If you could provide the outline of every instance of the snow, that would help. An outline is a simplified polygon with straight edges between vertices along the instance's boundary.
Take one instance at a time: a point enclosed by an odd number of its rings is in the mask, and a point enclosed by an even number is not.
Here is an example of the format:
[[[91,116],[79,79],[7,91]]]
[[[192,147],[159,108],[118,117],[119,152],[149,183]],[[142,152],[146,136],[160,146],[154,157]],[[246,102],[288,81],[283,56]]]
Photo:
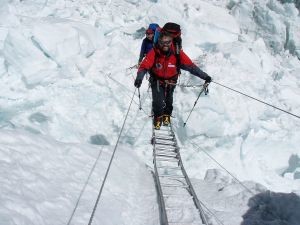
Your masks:
[[[7,72],[5,64],[5,62],[4,58],[0,58],[0,76],[6,73]]]
[[[11,67],[15,72],[23,75],[22,77],[27,86],[31,86],[37,84],[43,84],[44,82],[51,81],[51,78],[57,77],[56,64],[51,61],[40,51],[23,35],[17,31],[11,30],[8,34],[4,44],[3,55],[6,61]],[[43,74],[43,76],[40,75]]]
[[[166,22],[173,21],[181,24],[184,51],[217,82],[267,102],[295,114],[300,115],[299,89],[300,55],[299,13],[293,4],[283,4],[275,0],[236,1],[216,0],[183,0],[79,1],[43,0],[13,1],[1,0],[0,11],[0,183],[0,222],[6,225],[21,224],[67,224],[82,189],[99,153],[101,154],[81,199],[71,224],[87,224],[131,99],[134,91],[133,82],[137,70],[128,68],[137,62],[143,30],[151,21],[162,25]],[[209,94],[200,98],[184,129],[183,125],[199,93],[199,88],[176,87],[174,98],[173,126],[179,143],[184,164],[200,200],[226,225],[251,224],[248,219],[262,224],[264,211],[255,211],[254,198],[273,209],[273,199],[280,202],[277,212],[281,218],[287,215],[283,205],[288,205],[286,199],[292,199],[289,225],[296,225],[300,182],[299,175],[300,167],[299,160],[300,120],[296,118],[212,83]],[[158,209],[154,182],[151,172],[152,168],[151,123],[151,94],[144,79],[141,89],[141,97],[143,110],[139,110],[139,99],[135,96],[111,169],[92,224],[154,225],[159,223]],[[179,82],[199,84],[200,80],[183,71]],[[203,150],[239,179],[248,190],[220,168]],[[206,211],[212,224],[218,224],[216,218]],[[271,190],[272,197],[265,190]]]
[[[78,208],[72,220],[72,224],[86,224],[94,206],[94,198],[98,193],[112,151],[112,147],[96,147],[86,144],[72,144],[59,142],[47,137],[19,130],[12,131],[1,131],[1,196],[2,205],[0,209],[1,224],[66,224],[70,217],[80,192],[85,183],[99,153],[100,159],[82,197]],[[121,148],[113,166],[110,176],[118,179],[108,179],[106,189],[103,194],[101,203],[98,207],[100,214],[97,214],[95,219],[101,219],[101,224],[141,224],[144,219],[156,223],[158,219],[154,183],[152,177],[148,175],[149,171],[128,148]],[[138,213],[140,217],[131,217]],[[112,217],[105,217],[108,213]]]

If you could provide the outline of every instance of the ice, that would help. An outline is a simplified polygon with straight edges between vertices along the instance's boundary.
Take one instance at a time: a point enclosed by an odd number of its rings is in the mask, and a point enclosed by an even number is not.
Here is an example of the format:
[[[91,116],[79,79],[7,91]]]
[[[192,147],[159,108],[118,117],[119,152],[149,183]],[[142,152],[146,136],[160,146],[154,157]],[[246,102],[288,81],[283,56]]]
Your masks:
[[[6,67],[4,58],[0,58],[0,77],[7,72],[7,68]]]
[[[1,131],[1,149],[0,153],[1,157],[0,163],[2,172],[1,181],[1,199],[3,203],[0,208],[0,214],[1,222],[5,221],[5,224],[66,224],[70,217],[75,203],[99,152],[102,151],[99,161],[87,187],[87,191],[79,205],[77,213],[72,219],[72,223],[79,224],[86,224],[95,202],[90,199],[96,199],[98,191],[106,169],[111,152],[111,148],[95,147],[87,144],[83,145],[61,143],[47,137],[31,134],[27,132],[14,130],[15,131]],[[103,194],[101,203],[98,208],[100,213],[96,214],[95,223],[108,224],[122,223],[124,221],[130,223],[134,217],[132,224],[141,224],[145,218],[155,224],[158,219],[157,208],[152,206],[156,202],[155,193],[155,187],[151,176],[143,164],[139,163],[136,157],[129,150],[124,149],[119,154],[112,169],[110,177],[114,177],[118,179],[108,179],[107,186],[109,191]],[[146,216],[141,218],[133,216],[139,211]],[[129,194],[133,191],[136,195]]]
[[[58,74],[56,70],[57,64],[52,61],[47,57],[37,48],[33,44],[30,40],[17,31],[13,30],[10,30],[7,36],[5,41],[3,50],[3,54],[8,65],[8,68],[13,67],[16,73],[21,73],[25,83],[30,86],[47,82],[51,82],[52,79],[57,78]]]
[[[0,17],[1,19],[0,23],[0,27],[16,27],[20,25],[20,22],[17,16],[16,17],[15,7],[14,7],[11,5],[10,5],[8,0],[1,0],[0,11]]]
[[[287,49],[293,54],[299,56],[299,30],[298,26],[299,22],[298,10],[296,9],[294,4],[280,4],[279,1],[272,0],[268,1],[263,1],[256,5],[255,2],[249,1],[244,1],[239,4],[231,4],[235,5],[230,9],[241,24],[242,31],[248,34],[254,38],[258,37],[263,37],[267,44],[276,53],[280,53],[283,49]],[[291,20],[286,18],[294,18]]]
[[[80,53],[79,37],[78,32],[72,28],[69,24],[56,24],[52,23],[48,24],[46,23],[36,24],[33,30],[33,34],[32,38],[38,45],[43,51],[45,55],[46,55],[53,60],[59,64],[65,62],[63,61]]]
[[[8,29],[6,28],[0,27],[0,49],[2,49],[4,44],[4,42],[8,32]]]
[[[296,54],[300,59],[300,24],[299,26],[300,20],[298,16],[297,18],[297,22],[291,22],[289,25],[288,35],[288,39],[286,43],[286,49],[288,49],[292,54]]]

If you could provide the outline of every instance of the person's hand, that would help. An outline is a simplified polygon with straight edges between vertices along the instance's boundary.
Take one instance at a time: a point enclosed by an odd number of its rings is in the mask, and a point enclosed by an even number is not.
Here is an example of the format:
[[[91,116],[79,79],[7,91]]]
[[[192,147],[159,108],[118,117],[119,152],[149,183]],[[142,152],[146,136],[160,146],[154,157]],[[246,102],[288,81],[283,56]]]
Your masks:
[[[140,66],[141,62],[137,63],[139,64],[136,64],[135,68],[138,69]]]
[[[142,84],[142,80],[137,78],[136,79],[134,83],[134,85],[136,88],[140,88],[141,84]]]
[[[138,61],[138,62],[135,66],[136,69],[138,69],[141,63],[141,61]]]
[[[208,75],[207,76],[205,79],[205,84],[209,84],[211,82],[212,78]]]

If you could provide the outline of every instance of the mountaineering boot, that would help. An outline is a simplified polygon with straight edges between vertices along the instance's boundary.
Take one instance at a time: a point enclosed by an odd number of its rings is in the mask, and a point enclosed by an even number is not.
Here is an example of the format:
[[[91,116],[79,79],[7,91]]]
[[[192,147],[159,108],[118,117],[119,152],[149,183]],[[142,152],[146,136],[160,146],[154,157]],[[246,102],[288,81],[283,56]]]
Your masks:
[[[160,130],[162,117],[161,116],[159,117],[154,118],[154,123],[153,126],[154,124],[154,129],[159,130]]]
[[[163,125],[166,126],[170,125],[171,121],[170,120],[170,115],[163,115]]]

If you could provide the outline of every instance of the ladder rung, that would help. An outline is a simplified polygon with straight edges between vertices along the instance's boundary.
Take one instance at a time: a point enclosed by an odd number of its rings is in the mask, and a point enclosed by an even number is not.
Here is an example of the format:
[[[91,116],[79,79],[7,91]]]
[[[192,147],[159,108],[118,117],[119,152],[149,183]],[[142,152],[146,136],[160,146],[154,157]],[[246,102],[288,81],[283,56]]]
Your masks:
[[[174,162],[178,163],[180,161],[174,158],[173,159],[171,158],[172,159],[166,158],[156,158],[156,161],[163,161]]]
[[[178,158],[175,156],[169,156],[159,155],[155,155],[156,159],[161,160],[159,159],[164,159],[168,158],[172,161],[174,161],[179,162],[179,158]]]
[[[172,130],[170,129],[159,129],[161,130],[157,130],[153,131],[156,133],[165,132],[172,132]],[[161,128],[162,128],[162,127],[161,126]]]
[[[161,141],[172,142],[170,141],[174,142],[174,138],[155,138],[156,141]]]
[[[154,154],[159,157],[164,157],[177,158],[177,154],[168,154],[156,153],[158,154]]]
[[[167,184],[161,183],[161,186],[164,187],[174,187],[183,188],[187,188],[190,186],[186,185],[181,185],[171,184]]]
[[[159,130],[154,130],[157,131],[172,131],[171,127],[167,126],[161,126],[161,129]]]
[[[163,194],[164,197],[177,197],[175,198],[180,197],[181,197],[185,199],[192,199],[194,198],[190,195],[188,195],[187,192],[185,197],[183,194]]]
[[[155,150],[160,150],[160,151],[164,150],[168,150],[175,151],[176,149],[176,147],[170,146],[169,148],[161,147],[156,147]]]
[[[171,143],[175,143],[174,139],[168,139],[164,140],[162,139],[156,138],[154,139],[155,143],[160,142],[166,143],[165,142]]]
[[[160,134],[152,135],[155,137],[175,137],[175,135],[171,132],[165,133],[167,132],[164,132]]]
[[[164,136],[167,137],[174,137],[173,133],[168,131],[169,133],[164,132],[160,134],[156,134],[152,136],[156,137]]]
[[[158,166],[155,168],[160,169],[164,169],[177,170],[181,170],[181,168],[179,167],[174,167],[162,166]]]
[[[184,176],[174,175],[168,175],[162,174],[157,176],[161,177],[172,178],[176,178],[185,179],[185,177]]]
[[[159,141],[166,142],[174,142],[174,138],[155,138],[155,140],[154,138],[155,142]]]
[[[186,209],[191,210],[195,210],[196,209],[197,211],[197,208],[193,207],[187,207],[189,208],[184,207],[182,208],[178,208],[178,206],[176,207],[167,207],[164,209],[169,210],[188,210]]]
[[[169,131],[163,131],[160,133],[156,133],[155,132],[154,137],[159,135],[163,135],[161,136],[166,135],[173,135],[173,133]]]
[[[156,140],[154,144],[156,145],[154,146],[158,145],[169,146],[176,147],[176,144],[174,142],[172,143],[156,142]]]
[[[178,153],[174,150],[156,150],[158,151],[154,151],[154,153],[161,154],[159,153],[166,154],[164,153],[168,154],[169,153],[178,155]]]
[[[169,224],[180,225],[192,225],[197,224],[198,225],[198,223],[184,222],[177,222],[173,221],[175,222],[171,221],[170,222],[168,221]],[[201,225],[203,224],[202,222]]]
[[[174,137],[172,136],[155,136],[154,139],[163,140],[174,140]]]
[[[178,156],[178,153],[174,151],[170,150],[169,151],[165,150],[157,150],[159,151],[154,151],[154,154],[170,154]]]

